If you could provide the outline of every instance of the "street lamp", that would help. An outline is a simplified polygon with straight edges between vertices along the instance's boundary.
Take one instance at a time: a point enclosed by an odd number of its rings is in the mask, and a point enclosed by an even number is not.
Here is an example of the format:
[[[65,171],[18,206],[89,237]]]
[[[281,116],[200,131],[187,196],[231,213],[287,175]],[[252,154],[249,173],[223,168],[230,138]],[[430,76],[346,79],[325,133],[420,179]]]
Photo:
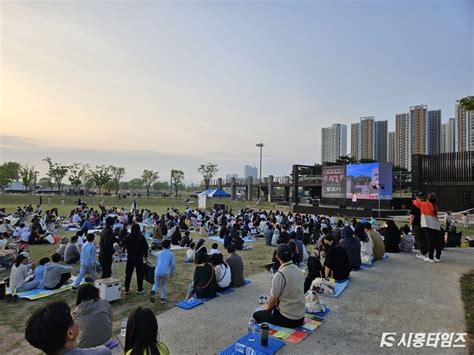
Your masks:
[[[383,190],[385,189],[385,185],[381,184],[377,184],[379,185],[373,185],[373,188],[377,188],[378,190],[378,217],[380,220],[381,213],[380,208],[381,210],[381,190]]]
[[[260,168],[259,172],[260,176],[259,183],[258,195],[258,199],[260,199],[261,186],[262,176],[262,150],[264,146],[264,144],[262,143],[255,144],[257,145],[255,146],[260,148]]]

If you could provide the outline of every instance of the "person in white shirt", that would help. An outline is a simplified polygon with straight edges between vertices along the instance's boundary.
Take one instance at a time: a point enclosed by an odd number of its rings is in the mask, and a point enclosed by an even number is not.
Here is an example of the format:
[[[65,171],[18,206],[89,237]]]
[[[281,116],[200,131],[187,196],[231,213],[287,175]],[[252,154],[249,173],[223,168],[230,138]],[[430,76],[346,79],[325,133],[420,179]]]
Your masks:
[[[220,254],[220,252],[218,248],[218,244],[217,243],[213,243],[209,252],[209,255],[212,256],[214,254]]]
[[[195,250],[196,244],[193,242],[192,242],[189,247],[186,253],[186,255],[184,261],[187,262],[193,262],[194,260],[195,254]]]
[[[217,291],[220,292],[224,291],[230,287],[231,281],[231,270],[229,266],[225,263],[223,259],[223,254],[217,253],[211,255],[211,262],[214,267],[216,276],[216,280],[218,284],[218,288]]]
[[[8,233],[6,232],[1,234],[0,235],[0,250],[4,250],[6,246],[7,242],[5,238],[5,234],[8,239]]]
[[[10,275],[10,289],[14,292],[19,292],[28,291],[39,287],[40,284],[39,281],[30,281],[33,277],[33,269],[28,269],[27,262],[28,264],[28,259],[25,255],[21,254],[17,256],[17,257],[13,266],[12,267]]]
[[[76,211],[73,216],[71,221],[73,222],[71,223],[78,224],[81,222],[81,218],[79,214]]]

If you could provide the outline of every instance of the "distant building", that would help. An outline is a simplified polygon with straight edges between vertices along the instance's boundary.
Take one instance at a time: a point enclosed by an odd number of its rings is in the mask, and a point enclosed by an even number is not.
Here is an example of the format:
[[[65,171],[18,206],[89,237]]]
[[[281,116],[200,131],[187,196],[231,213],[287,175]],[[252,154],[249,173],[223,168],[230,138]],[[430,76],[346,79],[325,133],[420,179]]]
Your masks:
[[[374,132],[373,155],[373,159],[380,162],[386,162],[388,156],[387,152],[388,134],[388,121],[387,120],[383,121],[374,121]]]
[[[455,118],[450,118],[447,123],[441,125],[440,149],[440,153],[451,153],[456,151],[456,139],[455,141],[456,133]]]
[[[411,155],[416,154],[426,154],[427,150],[427,136],[426,132],[427,122],[427,111],[428,113],[427,105],[410,106],[411,135],[412,139],[411,148]]]
[[[396,115],[395,145],[395,165],[400,166],[407,169],[411,169],[411,130],[410,113],[401,113]]]
[[[375,116],[370,116],[366,117],[361,117],[360,122],[351,125],[351,155],[358,160],[363,159],[371,159],[384,162],[387,161],[388,127],[388,121],[375,121]]]
[[[467,151],[474,151],[474,112],[468,112],[462,107],[458,104],[456,104],[455,111],[456,138],[455,136],[456,144],[456,151],[460,152]]]
[[[441,138],[441,110],[430,110],[427,114],[427,122],[425,131],[426,141],[426,154],[430,155],[435,154],[440,154]]]
[[[234,174],[226,174],[225,179],[227,181],[231,181],[232,178],[236,178],[236,179],[238,178],[238,174],[236,173],[232,173]]]
[[[391,162],[395,164],[396,158],[396,132],[389,132],[388,135],[388,162]]]
[[[251,167],[253,166],[246,165],[244,168],[244,178],[252,177],[254,180],[257,179],[258,173],[258,169],[255,167]]]
[[[331,126],[326,128],[322,128],[321,143],[322,163],[329,162],[335,162],[339,157],[347,154],[347,126],[342,124],[334,124]]]
[[[351,156],[355,158],[357,160],[361,159],[361,134],[360,123],[355,123],[351,124]]]

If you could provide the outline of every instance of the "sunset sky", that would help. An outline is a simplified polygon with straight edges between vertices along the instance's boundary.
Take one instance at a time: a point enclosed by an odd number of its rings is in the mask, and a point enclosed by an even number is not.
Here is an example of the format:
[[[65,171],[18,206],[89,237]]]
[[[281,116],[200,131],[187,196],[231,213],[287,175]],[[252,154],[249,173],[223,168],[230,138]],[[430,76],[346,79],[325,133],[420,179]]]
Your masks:
[[[171,168],[183,169],[188,182],[199,182],[198,165],[208,161],[217,163],[222,177],[227,173],[243,174],[244,164],[258,165],[258,141],[265,144],[263,174],[288,175],[292,163],[313,164],[321,159],[320,128],[335,123],[351,124],[363,116],[375,115],[377,120],[389,120],[389,130],[394,130],[394,114],[407,111],[410,105],[427,104],[430,109],[442,109],[443,122],[454,116],[455,99],[474,93],[474,2],[469,0],[367,1],[230,1],[214,2],[194,1],[164,2],[120,1],[18,2],[0,0],[0,161],[15,160],[34,165],[44,174],[47,165],[40,160],[47,156],[65,163],[113,164],[127,168],[126,180],[139,176],[144,168],[156,170],[167,180]]]

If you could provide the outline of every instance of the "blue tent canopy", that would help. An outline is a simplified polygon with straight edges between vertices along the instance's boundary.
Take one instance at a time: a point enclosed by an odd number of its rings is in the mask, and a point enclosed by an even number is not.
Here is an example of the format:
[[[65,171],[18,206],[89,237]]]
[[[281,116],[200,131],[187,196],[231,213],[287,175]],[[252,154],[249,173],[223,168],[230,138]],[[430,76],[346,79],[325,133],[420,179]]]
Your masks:
[[[205,195],[208,197],[224,198],[228,198],[232,196],[223,190],[221,189],[216,188],[218,189],[209,189],[199,194],[200,195]]]

